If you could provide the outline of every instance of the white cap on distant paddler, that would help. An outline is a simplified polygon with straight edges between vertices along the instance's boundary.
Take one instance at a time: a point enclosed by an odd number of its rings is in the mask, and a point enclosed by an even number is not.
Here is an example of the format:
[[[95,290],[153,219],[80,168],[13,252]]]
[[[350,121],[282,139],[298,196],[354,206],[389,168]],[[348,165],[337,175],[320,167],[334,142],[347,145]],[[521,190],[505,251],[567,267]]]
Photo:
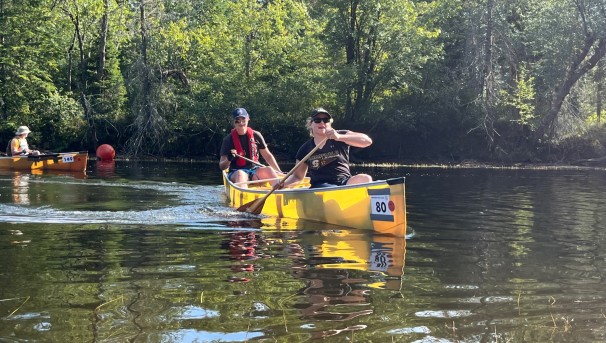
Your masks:
[[[31,132],[29,128],[26,126],[20,126],[15,133],[16,135],[20,135],[29,133]]]

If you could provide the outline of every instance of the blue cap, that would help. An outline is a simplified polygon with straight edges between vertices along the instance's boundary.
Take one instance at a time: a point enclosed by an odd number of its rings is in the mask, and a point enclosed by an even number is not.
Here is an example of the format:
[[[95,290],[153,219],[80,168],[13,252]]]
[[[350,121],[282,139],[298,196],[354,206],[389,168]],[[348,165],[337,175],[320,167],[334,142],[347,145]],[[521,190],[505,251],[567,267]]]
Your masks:
[[[236,108],[233,112],[233,118],[243,117],[245,118],[249,118],[249,114],[247,113],[246,109],[242,108]]]

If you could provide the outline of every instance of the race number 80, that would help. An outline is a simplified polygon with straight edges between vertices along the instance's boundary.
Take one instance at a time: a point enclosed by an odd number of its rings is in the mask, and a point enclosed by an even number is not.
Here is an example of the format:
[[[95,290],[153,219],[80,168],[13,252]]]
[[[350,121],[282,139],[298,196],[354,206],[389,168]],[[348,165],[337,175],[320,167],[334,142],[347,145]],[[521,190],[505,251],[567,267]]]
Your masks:
[[[389,195],[373,195],[375,196],[371,196],[371,214],[386,215],[391,215],[393,210],[389,207],[393,207],[389,205]]]

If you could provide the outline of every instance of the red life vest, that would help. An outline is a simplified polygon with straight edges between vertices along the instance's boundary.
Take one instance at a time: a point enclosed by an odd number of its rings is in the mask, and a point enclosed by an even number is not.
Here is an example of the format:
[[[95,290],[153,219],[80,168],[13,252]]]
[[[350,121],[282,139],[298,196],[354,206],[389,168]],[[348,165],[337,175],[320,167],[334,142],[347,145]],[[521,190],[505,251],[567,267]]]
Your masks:
[[[248,149],[249,153],[248,157],[258,163],[257,145],[254,138],[253,130],[249,126],[246,133],[249,146]],[[240,142],[239,134],[236,129],[232,129],[231,134],[233,143],[238,155],[245,156],[245,152]],[[239,167],[243,167],[246,165],[247,161],[238,157],[236,160],[236,165]]]

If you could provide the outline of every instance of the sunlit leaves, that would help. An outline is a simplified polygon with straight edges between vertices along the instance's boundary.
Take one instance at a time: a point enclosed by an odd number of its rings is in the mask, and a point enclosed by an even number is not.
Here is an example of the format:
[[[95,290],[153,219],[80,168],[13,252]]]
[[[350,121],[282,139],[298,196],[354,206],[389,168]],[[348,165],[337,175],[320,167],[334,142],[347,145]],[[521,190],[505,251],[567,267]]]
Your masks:
[[[535,123],[534,120],[536,116],[535,109],[536,94],[534,87],[535,78],[533,76],[529,75],[525,67],[521,67],[519,74],[516,78],[513,90],[509,93],[503,91],[502,96],[504,104],[505,104],[514,108],[517,115],[512,121],[524,126],[533,127]]]
[[[340,73],[337,78],[349,119],[364,117],[379,119],[380,107],[374,105],[388,100],[396,94],[407,91],[410,86],[420,82],[420,69],[430,60],[438,58],[441,50],[435,39],[439,36],[440,31],[436,24],[434,13],[438,7],[438,2],[416,2],[401,0],[379,1],[350,1],[328,1],[323,5],[322,19],[326,24],[325,41],[333,50]]]

